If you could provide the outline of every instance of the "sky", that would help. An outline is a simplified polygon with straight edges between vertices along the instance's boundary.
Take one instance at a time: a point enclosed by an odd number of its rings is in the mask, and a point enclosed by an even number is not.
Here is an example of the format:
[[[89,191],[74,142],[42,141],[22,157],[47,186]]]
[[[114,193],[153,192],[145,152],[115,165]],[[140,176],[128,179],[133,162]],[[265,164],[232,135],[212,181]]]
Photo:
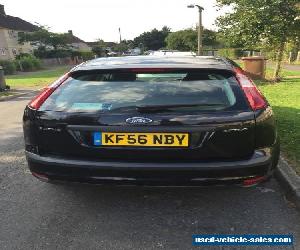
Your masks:
[[[114,0],[46,0],[0,0],[5,7],[6,14],[19,17],[32,23],[36,23],[49,26],[51,31],[56,32],[65,32],[72,30],[73,34],[86,41],[94,41],[101,38],[105,41],[118,41],[119,37],[118,31],[119,27],[121,28],[122,38],[127,40],[132,39],[145,31],[149,31],[154,28],[160,29],[165,25],[169,27],[174,31],[195,26],[198,19],[198,11],[195,9],[188,9],[187,5],[195,3],[204,7],[203,18],[203,24],[205,28],[216,29],[214,22],[217,16],[225,12],[225,10],[217,11],[215,0]]]

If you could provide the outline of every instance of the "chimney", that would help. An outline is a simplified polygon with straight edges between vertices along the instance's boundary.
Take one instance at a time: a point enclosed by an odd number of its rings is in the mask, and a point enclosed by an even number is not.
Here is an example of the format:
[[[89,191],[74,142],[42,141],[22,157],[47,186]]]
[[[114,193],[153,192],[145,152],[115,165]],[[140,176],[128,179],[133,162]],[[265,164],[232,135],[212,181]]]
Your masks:
[[[74,35],[73,34],[72,30],[68,30],[68,32],[70,35]]]
[[[6,15],[4,5],[0,4],[0,14],[2,15]]]

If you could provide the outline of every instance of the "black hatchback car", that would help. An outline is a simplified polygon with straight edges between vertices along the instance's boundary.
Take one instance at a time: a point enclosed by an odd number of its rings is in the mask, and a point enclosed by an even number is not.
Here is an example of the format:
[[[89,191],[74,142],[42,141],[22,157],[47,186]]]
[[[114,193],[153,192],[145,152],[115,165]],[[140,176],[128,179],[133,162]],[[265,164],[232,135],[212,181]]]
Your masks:
[[[238,184],[244,186],[250,186],[266,180],[271,176],[277,164],[279,155],[279,144],[272,109],[254,84],[239,67],[228,60],[214,57],[139,56],[139,57],[106,58],[96,59],[79,65],[44,90],[29,103],[25,110],[23,121],[27,162],[33,175],[44,181],[69,181],[76,182],[157,185],[177,185]]]

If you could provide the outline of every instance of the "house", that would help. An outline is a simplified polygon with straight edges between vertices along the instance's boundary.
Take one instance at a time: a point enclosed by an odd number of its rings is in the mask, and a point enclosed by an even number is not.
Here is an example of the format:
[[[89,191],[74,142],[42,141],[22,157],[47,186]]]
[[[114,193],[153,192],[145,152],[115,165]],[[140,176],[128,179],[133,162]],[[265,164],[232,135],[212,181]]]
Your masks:
[[[33,48],[29,42],[23,44],[19,44],[18,40],[18,36],[19,32],[32,32],[38,29],[38,27],[20,18],[8,15],[5,12],[4,5],[0,5],[0,60],[11,60],[15,58],[18,54],[23,53],[33,53]]]
[[[18,34],[22,32],[33,32],[39,29],[39,27],[28,22],[18,17],[10,16],[5,13],[4,5],[0,4],[0,60],[13,60],[18,55],[22,53],[33,53],[33,50],[38,46],[25,41],[23,44],[19,44],[18,39]],[[73,35],[72,30],[69,30],[70,38],[70,42],[71,42],[70,46],[73,50],[80,51],[91,51],[91,48],[84,41],[77,37]]]
[[[69,30],[68,33],[70,36],[70,44],[71,42],[70,46],[73,50],[80,51],[91,51],[91,48],[87,43],[76,36],[74,35],[72,30]]]

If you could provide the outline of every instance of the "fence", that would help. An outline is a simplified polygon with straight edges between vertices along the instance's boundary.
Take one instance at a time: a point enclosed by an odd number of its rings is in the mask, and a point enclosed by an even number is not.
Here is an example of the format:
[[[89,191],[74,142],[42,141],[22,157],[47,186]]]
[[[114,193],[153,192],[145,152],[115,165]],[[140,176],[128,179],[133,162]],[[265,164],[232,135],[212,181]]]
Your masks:
[[[224,48],[226,49],[212,50],[204,50],[204,55],[207,56],[219,56],[228,57],[232,59],[238,59],[242,57],[259,56],[263,56],[270,60],[275,60],[276,58],[276,52],[269,52],[262,50],[261,51],[257,50],[250,50],[236,49]],[[284,55],[284,61],[287,62],[291,63],[295,62],[296,63],[300,63],[300,51],[296,52],[285,52]]]
[[[64,58],[53,58],[41,59],[42,65],[45,66],[50,66],[67,65],[75,65],[79,64],[83,62],[83,59],[78,57],[70,58],[72,57],[68,57]]]

